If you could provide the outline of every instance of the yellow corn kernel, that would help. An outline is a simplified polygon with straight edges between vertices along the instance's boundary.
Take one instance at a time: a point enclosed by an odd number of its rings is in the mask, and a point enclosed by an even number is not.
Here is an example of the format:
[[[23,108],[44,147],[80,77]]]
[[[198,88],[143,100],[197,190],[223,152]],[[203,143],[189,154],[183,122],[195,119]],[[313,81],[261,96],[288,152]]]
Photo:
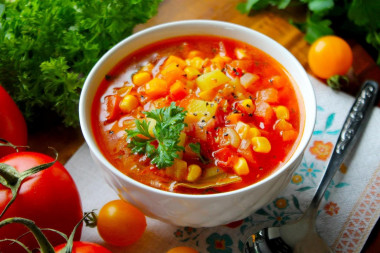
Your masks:
[[[257,137],[261,136],[261,133],[259,129],[255,127],[253,127],[249,129],[247,136],[249,138]]]
[[[198,70],[199,69],[197,69],[193,67],[187,67],[184,69],[187,79],[192,80],[196,78],[201,74]]]
[[[246,113],[253,113],[255,109],[255,105],[254,105],[252,100],[250,99],[245,99],[240,102],[244,109]]]
[[[266,153],[270,152],[271,148],[271,145],[269,141],[266,137],[258,136],[260,137],[253,137],[251,140],[253,148],[254,151],[260,153]]]
[[[246,159],[242,157],[239,157],[235,164],[234,164],[233,168],[236,174],[240,176],[249,174],[249,168]]]
[[[127,113],[128,113],[135,109],[139,104],[139,102],[137,98],[133,95],[126,95],[122,100],[119,105],[119,109],[120,108],[122,112]]]
[[[273,108],[275,112],[277,119],[280,119],[289,120],[290,115],[289,112],[288,108],[284,106],[281,105]]]
[[[201,176],[202,172],[202,171],[201,167],[195,164],[193,164],[188,167],[188,174],[186,180],[190,182],[193,182],[197,180]]]
[[[135,85],[140,86],[144,85],[152,79],[152,77],[150,73],[149,72],[141,71],[133,75],[132,80],[132,81]]]
[[[186,179],[188,173],[187,172],[187,162],[181,159],[174,159],[173,165],[169,167],[166,168],[165,171],[167,175],[175,179],[176,180],[181,181]]]

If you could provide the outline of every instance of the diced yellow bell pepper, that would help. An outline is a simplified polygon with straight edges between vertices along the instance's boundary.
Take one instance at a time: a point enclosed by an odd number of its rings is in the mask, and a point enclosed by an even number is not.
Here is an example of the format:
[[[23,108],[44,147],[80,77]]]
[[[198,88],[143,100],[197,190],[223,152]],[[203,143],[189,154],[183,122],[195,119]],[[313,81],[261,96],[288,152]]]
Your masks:
[[[246,159],[242,157],[239,157],[236,162],[233,166],[233,168],[236,174],[240,176],[249,174],[249,168]]]
[[[269,153],[271,149],[271,145],[269,141],[266,137],[258,136],[260,137],[253,137],[251,140],[253,148],[254,151],[260,153]]]
[[[202,174],[202,170],[200,166],[195,164],[193,164],[188,167],[188,174],[186,180],[190,182],[193,182],[200,178],[201,174]]]
[[[127,113],[131,112],[133,110],[138,107],[139,103],[138,99],[133,95],[127,95],[125,96],[124,96],[119,105],[119,109],[120,108],[122,112]]]
[[[194,99],[192,100],[191,100],[187,107],[188,112],[185,119],[185,123],[189,124],[190,123],[195,123],[200,121],[203,120],[206,122],[210,120],[215,115],[217,108],[217,104],[212,102],[203,101],[203,100]]]
[[[227,83],[231,80],[230,78],[225,75],[222,71],[219,70],[215,70],[199,76],[196,80],[196,82],[199,88],[203,91],[215,88]]]

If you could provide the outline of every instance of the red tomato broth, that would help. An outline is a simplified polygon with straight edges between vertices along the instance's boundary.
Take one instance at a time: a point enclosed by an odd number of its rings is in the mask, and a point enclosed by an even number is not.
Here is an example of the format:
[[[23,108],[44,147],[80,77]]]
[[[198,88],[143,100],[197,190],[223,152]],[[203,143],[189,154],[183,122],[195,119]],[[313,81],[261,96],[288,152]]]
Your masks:
[[[92,110],[92,125],[95,137],[101,151],[110,162],[123,173],[138,181],[156,188],[182,193],[198,194],[224,192],[242,188],[264,179],[289,159],[298,144],[303,128],[303,115],[298,103],[297,93],[287,72],[278,62],[264,52],[245,43],[225,38],[208,36],[191,36],[174,38],[154,43],[139,50],[128,56],[113,69],[104,79],[100,85],[94,100]],[[228,173],[234,172],[230,165],[223,166],[223,161],[214,161],[217,155],[216,151],[222,148],[218,142],[220,129],[236,127],[235,120],[251,125],[258,129],[262,137],[267,138],[271,145],[270,153],[259,153],[252,150],[251,145],[246,149],[235,148],[227,145],[227,149],[232,152],[233,156],[228,163],[235,162],[238,157],[245,157],[249,168],[249,174],[240,176],[242,181],[208,189],[196,189],[179,186],[174,189],[168,187],[174,180],[165,173],[165,169],[159,169],[150,163],[150,159],[143,155],[132,154],[127,146],[125,129],[134,127],[134,120],[146,118],[142,111],[169,106],[173,96],[168,92],[162,97],[149,98],[144,92],[143,86],[135,86],[131,77],[149,63],[154,65],[151,71],[152,78],[159,77],[167,58],[172,55],[185,59],[191,54],[199,55],[204,59],[214,59],[215,55],[228,56],[232,61],[225,65],[222,72],[229,78],[239,78],[245,73],[255,73],[259,78],[247,89],[242,89],[240,85],[235,85],[231,94],[231,85],[218,86],[212,99],[201,99],[215,104],[218,108],[213,118],[208,121],[207,130],[203,129],[191,124],[185,131],[188,136],[185,145],[199,141],[203,155],[214,160],[211,164],[205,165],[186,147],[182,157],[190,164],[196,164],[203,168],[210,167],[215,164]],[[283,137],[275,129],[276,124],[279,120],[272,108],[280,105],[287,108],[290,116],[288,121],[297,135],[290,141],[283,141]],[[256,92],[273,87],[277,90],[277,102],[268,103],[272,111],[270,119],[261,119],[258,112],[267,106],[261,106]],[[127,93],[138,98],[139,105],[129,113],[124,113],[115,105],[120,104],[121,97]],[[175,101],[177,106],[187,108],[193,99],[199,99],[200,88],[195,85],[192,93],[188,84],[187,89],[188,94],[184,97]],[[251,113],[243,112],[244,108],[237,104],[243,98],[249,98],[254,102],[255,111]],[[244,59],[237,59],[236,48],[245,53]],[[237,90],[242,92],[236,95]],[[110,107],[116,108],[110,111]],[[110,97],[117,95],[117,98]],[[124,88],[129,86],[133,88]]]

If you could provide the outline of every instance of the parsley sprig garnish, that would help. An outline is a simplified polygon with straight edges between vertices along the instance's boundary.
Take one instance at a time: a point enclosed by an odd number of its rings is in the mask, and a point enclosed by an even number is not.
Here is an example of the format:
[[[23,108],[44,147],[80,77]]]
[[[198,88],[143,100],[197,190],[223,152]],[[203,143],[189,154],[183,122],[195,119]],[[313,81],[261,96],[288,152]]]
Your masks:
[[[150,122],[146,120],[136,120],[136,129],[130,130],[126,130],[127,134],[128,147],[131,148],[132,152],[140,154],[145,154],[151,159],[151,163],[156,165],[159,168],[164,168],[173,165],[174,159],[179,157],[177,152],[185,150],[183,146],[178,145],[180,134],[186,125],[184,121],[187,112],[181,107],[176,106],[174,102],[172,102],[169,107],[153,110],[149,112],[144,112],[147,118],[155,119],[156,124],[153,130],[154,136],[150,135],[149,128]]]

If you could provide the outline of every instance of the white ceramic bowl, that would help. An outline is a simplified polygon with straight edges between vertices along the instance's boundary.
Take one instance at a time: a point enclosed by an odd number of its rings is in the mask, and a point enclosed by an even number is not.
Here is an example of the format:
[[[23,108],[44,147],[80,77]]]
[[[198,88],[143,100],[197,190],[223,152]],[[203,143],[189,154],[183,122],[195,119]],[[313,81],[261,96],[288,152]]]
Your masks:
[[[208,227],[220,225],[245,218],[275,198],[285,187],[289,183],[291,176],[300,163],[305,149],[311,137],[314,126],[316,114],[316,104],[314,92],[307,74],[295,57],[279,44],[265,35],[248,28],[230,23],[207,20],[192,20],[164,24],[141,31],[123,40],[106,53],[96,64],[86,79],[81,95],[79,108],[81,128],[94,160],[99,166],[110,186],[118,193],[121,198],[125,199],[143,211],[147,215],[175,225],[195,227]],[[102,154],[95,140],[91,126],[91,108],[96,91],[104,76],[118,63],[132,52],[151,43],[172,37],[186,35],[212,35],[231,38],[253,45],[270,55],[283,65],[293,79],[296,85],[295,89],[300,95],[299,103],[302,108],[304,122],[302,137],[294,153],[286,163],[272,174],[259,182],[248,187],[230,192],[207,195],[196,195],[172,193],[156,189],[135,181],[122,173],[112,165]]]

